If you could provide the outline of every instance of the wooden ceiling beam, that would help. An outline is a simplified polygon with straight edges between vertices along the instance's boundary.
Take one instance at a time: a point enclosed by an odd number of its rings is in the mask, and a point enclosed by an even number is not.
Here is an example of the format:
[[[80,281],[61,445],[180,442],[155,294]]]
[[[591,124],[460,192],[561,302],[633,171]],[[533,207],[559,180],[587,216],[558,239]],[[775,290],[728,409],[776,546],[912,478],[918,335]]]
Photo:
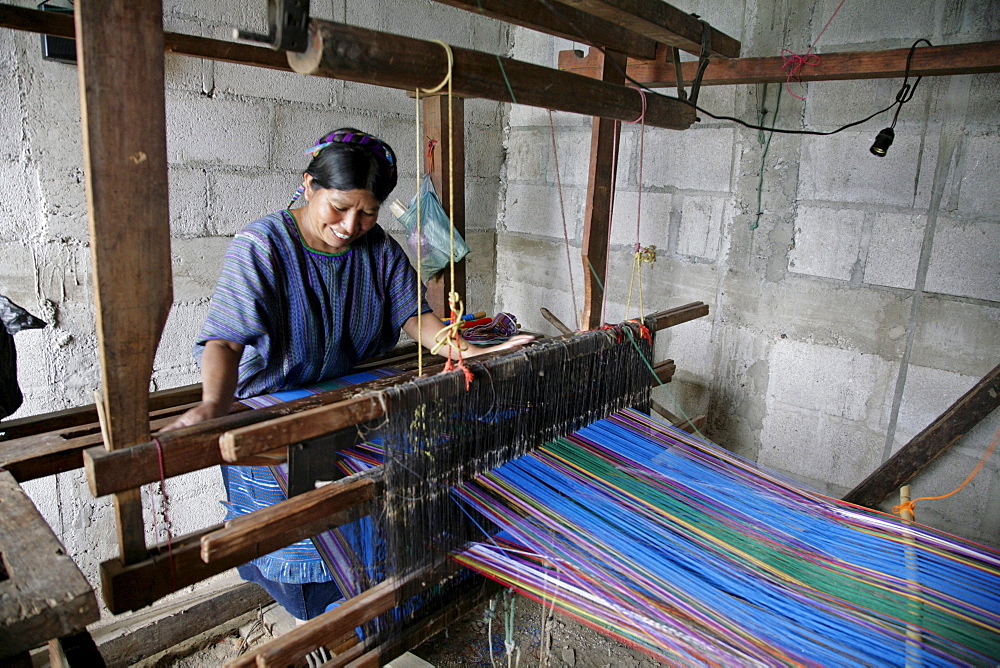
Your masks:
[[[559,0],[560,4],[594,15],[658,42],[697,55],[701,54],[704,23],[693,15],[682,11],[660,0]],[[739,56],[741,45],[739,41],[709,26],[711,42],[709,55],[724,58],[735,58]]]
[[[885,50],[820,54],[820,63],[804,68],[798,78],[803,82],[818,81],[887,78],[903,78],[910,48]],[[1000,41],[983,42],[918,48],[914,51],[910,71],[910,76],[936,76],[1000,72]],[[702,85],[718,85],[779,83],[787,81],[787,72],[781,69],[785,62],[782,56],[711,60],[703,76]],[[664,50],[653,60],[644,61],[629,59],[626,71],[630,77],[651,88],[676,88],[674,65]],[[570,49],[559,53],[559,69],[595,78],[600,76],[599,51],[592,49],[585,57]],[[686,84],[690,84],[696,72],[697,62],[682,62],[682,75]]]
[[[639,59],[654,59],[656,51],[656,41],[593,15],[567,6],[559,6],[557,14],[539,0],[435,0],[443,4],[569,40],[606,48]]]
[[[453,61],[451,89],[455,95],[535,106],[553,110],[632,122],[644,113],[645,125],[673,129],[686,129],[694,122],[695,114],[692,107],[678,100],[661,96],[644,97],[634,88],[590,79],[554,69],[474,50],[450,46]],[[313,18],[309,46],[304,54],[288,52],[288,61],[297,72],[406,90],[417,88],[432,89],[439,86],[449,71],[449,52],[437,42],[406,37]]]

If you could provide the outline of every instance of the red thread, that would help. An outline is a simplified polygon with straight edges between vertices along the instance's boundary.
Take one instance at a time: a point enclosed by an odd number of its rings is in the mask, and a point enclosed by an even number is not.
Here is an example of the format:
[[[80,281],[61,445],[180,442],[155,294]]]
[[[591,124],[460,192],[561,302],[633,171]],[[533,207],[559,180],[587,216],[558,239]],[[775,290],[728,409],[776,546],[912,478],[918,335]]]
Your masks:
[[[160,490],[163,498],[163,519],[166,531],[167,537],[168,556],[170,565],[171,579],[173,581],[176,574],[176,567],[172,547],[172,533],[168,515],[169,503],[169,498],[166,489],[165,467],[162,446],[158,438],[153,437],[152,442],[156,445],[157,451],[161,486]]]
[[[803,96],[795,94],[790,88],[791,80],[801,84],[801,71],[806,65],[815,66],[821,62],[819,55],[808,53],[805,55],[799,55],[788,49],[782,49],[781,54],[784,59],[784,63],[781,69],[787,71],[786,84],[786,89],[788,93],[800,100],[806,100]]]
[[[438,141],[434,139],[429,139],[425,156],[426,158],[426,169],[425,173],[432,173],[434,166],[434,150]]]
[[[846,1],[841,0],[817,37],[810,46],[805,55],[800,55],[788,49],[782,49],[781,54],[785,61],[781,70],[787,70],[786,89],[791,95],[801,100],[806,99],[792,92],[790,88],[790,82],[794,79],[797,83],[801,83],[800,72],[806,65],[813,66],[819,65],[821,61],[820,57],[812,52],[816,45]]]

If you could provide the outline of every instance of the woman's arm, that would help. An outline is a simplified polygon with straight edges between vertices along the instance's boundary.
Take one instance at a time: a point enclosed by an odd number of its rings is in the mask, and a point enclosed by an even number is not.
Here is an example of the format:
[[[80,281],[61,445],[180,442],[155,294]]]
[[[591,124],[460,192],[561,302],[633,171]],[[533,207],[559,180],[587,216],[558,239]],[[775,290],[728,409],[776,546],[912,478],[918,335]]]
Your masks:
[[[403,329],[410,337],[419,342],[427,349],[433,349],[436,344],[435,338],[440,331],[446,327],[443,322],[432,313],[425,313],[420,316],[420,329],[418,333],[418,317],[414,316],[408,319],[403,325]],[[461,353],[463,357],[471,357],[531,343],[536,337],[529,335],[519,334],[512,337],[507,342],[490,346],[479,346],[470,344],[460,337]],[[457,360],[458,356],[449,343],[436,352],[442,356]]]
[[[167,431],[191,425],[229,413],[235,394],[238,376],[238,369],[244,345],[224,340],[209,340],[205,345],[201,361],[202,379],[202,402],[187,411],[160,431]]]

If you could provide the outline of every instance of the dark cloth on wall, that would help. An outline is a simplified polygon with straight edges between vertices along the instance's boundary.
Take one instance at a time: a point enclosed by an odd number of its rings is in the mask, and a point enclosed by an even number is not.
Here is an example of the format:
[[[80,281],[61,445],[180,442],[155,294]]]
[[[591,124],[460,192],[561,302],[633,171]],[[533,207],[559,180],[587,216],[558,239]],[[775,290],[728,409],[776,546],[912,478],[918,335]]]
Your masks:
[[[45,327],[46,323],[33,315],[4,296],[0,295],[0,321],[4,326],[0,328],[0,420],[16,412],[24,400],[18,383],[16,349],[13,334],[26,329],[35,329]]]

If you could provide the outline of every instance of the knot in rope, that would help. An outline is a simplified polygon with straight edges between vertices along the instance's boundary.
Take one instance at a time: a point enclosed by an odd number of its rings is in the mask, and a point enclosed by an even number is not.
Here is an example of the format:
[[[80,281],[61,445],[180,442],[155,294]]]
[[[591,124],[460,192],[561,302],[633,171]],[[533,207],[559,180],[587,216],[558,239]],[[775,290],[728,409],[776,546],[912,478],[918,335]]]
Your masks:
[[[635,257],[642,263],[653,264],[656,260],[656,245],[642,246],[636,242],[635,247]]]
[[[431,354],[437,354],[447,344],[449,349],[443,372],[448,372],[461,369],[465,377],[466,391],[470,389],[474,374],[465,364],[462,354],[461,340],[459,333],[462,326],[464,313],[464,304],[457,292],[451,291],[449,295],[450,323],[438,332],[435,336],[435,345],[431,350]],[[454,350],[458,361],[452,359],[451,350]]]
[[[786,90],[793,96],[803,101],[805,97],[795,94],[790,88],[790,84],[793,80],[798,83],[801,83],[801,75],[802,69],[806,66],[816,66],[820,64],[821,59],[817,54],[809,53],[802,55],[796,53],[788,49],[782,49],[781,52],[784,62],[781,69],[786,72]]]
[[[915,510],[916,500],[911,500],[892,507],[892,513],[902,516],[903,513],[908,511],[911,515],[915,515]]]

